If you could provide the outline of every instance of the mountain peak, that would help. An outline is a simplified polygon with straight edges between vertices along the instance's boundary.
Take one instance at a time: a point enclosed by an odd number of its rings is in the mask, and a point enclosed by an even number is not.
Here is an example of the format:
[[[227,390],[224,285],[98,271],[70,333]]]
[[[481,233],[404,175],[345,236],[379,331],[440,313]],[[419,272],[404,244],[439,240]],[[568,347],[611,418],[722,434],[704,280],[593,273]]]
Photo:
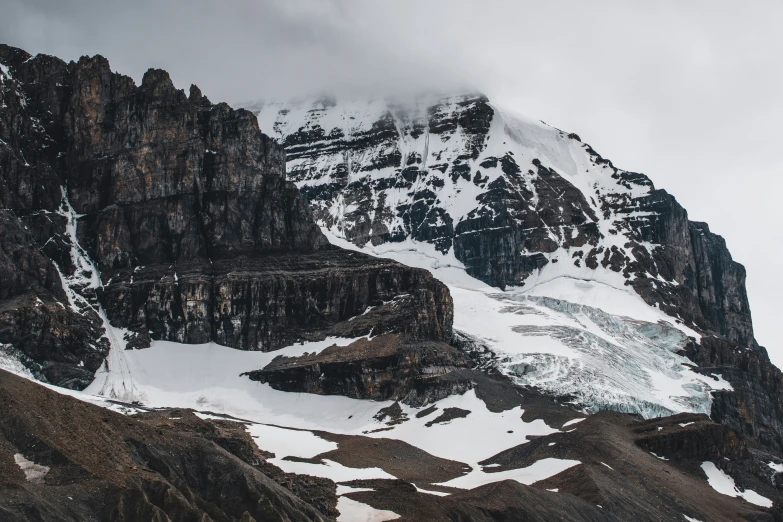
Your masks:
[[[660,190],[643,174],[619,169],[576,135],[496,107],[482,93],[418,96],[406,104],[386,98],[312,100],[256,105],[260,127],[286,147],[288,175],[309,200],[318,224],[336,243],[428,268],[446,283],[463,286],[467,283],[447,270],[458,269],[490,286],[508,290],[553,322],[544,330],[520,326],[513,338],[526,343],[545,333],[567,343],[555,317],[567,311],[549,297],[561,298],[579,306],[579,314],[598,324],[611,324],[616,340],[600,350],[617,351],[625,369],[642,380],[624,380],[606,368],[601,358],[586,367],[569,363],[568,356],[513,354],[504,343],[490,342],[493,351],[507,356],[501,370],[525,384],[548,387],[554,394],[575,394],[591,408],[624,408],[654,417],[664,411],[709,411],[710,398],[681,391],[679,404],[655,396],[645,374],[626,366],[632,363],[656,372],[658,366],[676,368],[680,363],[667,356],[705,335],[721,335],[743,346],[756,346],[743,282],[729,295],[720,290],[744,280],[744,269],[732,261],[723,243],[707,229],[687,220],[687,214],[672,196]],[[578,328],[567,332],[584,340],[569,346],[586,357],[603,342]],[[623,338],[634,338],[664,359],[636,361],[635,343],[624,344]],[[555,368],[562,373],[561,383],[592,382],[598,392],[585,393],[567,383],[563,389],[548,377]],[[665,324],[664,330],[647,329],[642,336],[633,324],[640,319]],[[621,317],[599,315],[613,309],[611,302],[627,302],[626,308],[612,313],[635,319],[629,324]],[[456,309],[455,328],[460,329],[460,306],[469,307],[452,285]],[[481,327],[466,317],[462,325],[468,335]],[[499,319],[476,310],[471,313],[490,323]]]

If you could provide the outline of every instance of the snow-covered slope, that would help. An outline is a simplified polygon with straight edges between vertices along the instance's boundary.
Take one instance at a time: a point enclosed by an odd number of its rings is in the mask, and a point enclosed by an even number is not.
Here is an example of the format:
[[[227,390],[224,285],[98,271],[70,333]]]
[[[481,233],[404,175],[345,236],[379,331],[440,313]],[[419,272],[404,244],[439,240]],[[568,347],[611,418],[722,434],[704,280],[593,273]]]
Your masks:
[[[732,389],[719,375],[704,375],[694,371],[694,366],[681,352],[689,338],[698,340],[699,334],[656,308],[648,305],[630,287],[614,286],[599,281],[566,276],[554,277],[534,286],[499,290],[468,276],[458,262],[434,251],[426,244],[410,241],[360,248],[342,239],[327,235],[335,244],[390,258],[409,265],[427,269],[449,286],[454,303],[455,341],[470,349],[494,354],[487,361],[520,384],[536,387],[555,396],[570,397],[589,411],[607,409],[655,417],[680,412],[711,413],[711,391]]]
[[[518,382],[561,396],[569,396],[590,410],[611,409],[654,416],[684,411],[710,413],[710,390],[731,389],[721,377],[698,374],[682,352],[687,342],[697,342],[708,323],[701,320],[701,287],[692,280],[699,267],[698,258],[670,237],[689,233],[687,215],[665,192],[655,190],[648,177],[616,168],[573,134],[498,109],[478,94],[421,99],[406,103],[383,100],[338,101],[331,99],[284,104],[255,104],[260,127],[287,147],[289,175],[311,202],[318,223],[333,243],[428,269],[449,285],[455,302],[455,328],[461,341],[496,354],[493,363]]]

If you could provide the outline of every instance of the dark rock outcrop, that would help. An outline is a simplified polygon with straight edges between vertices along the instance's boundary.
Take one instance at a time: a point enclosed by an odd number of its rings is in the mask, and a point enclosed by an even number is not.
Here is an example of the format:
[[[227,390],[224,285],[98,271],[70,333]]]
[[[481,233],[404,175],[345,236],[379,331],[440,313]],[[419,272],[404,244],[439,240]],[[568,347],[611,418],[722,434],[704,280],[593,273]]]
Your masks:
[[[241,349],[267,351],[274,350],[301,340],[320,340],[329,335],[352,337],[393,332],[409,334],[413,339],[445,341],[450,340],[453,309],[448,289],[423,270],[411,269],[394,262],[335,249],[313,254],[280,254],[222,260],[211,263],[200,261],[176,264],[174,273],[168,266],[149,266],[115,271],[102,290],[102,300],[113,323],[153,338],[188,343],[202,343],[211,341]]]
[[[465,355],[446,344],[433,342],[412,342],[401,335],[383,335],[369,339],[361,339],[345,347],[332,346],[317,354],[298,357],[278,356],[264,368],[248,373],[251,379],[270,384],[273,388],[286,391],[325,394],[337,394],[355,398],[378,400],[398,400],[416,406],[436,401],[454,393],[462,393],[472,386],[470,380],[452,380],[444,377],[459,369],[472,365]]]
[[[104,78],[109,63],[96,58],[81,60],[75,67],[74,86],[95,84],[93,89],[76,89],[71,101],[74,118],[90,132],[74,133],[69,149],[80,151],[68,169],[74,173],[68,180],[69,196],[76,212],[85,215],[81,222],[82,241],[89,246],[90,255],[103,270],[173,262],[199,257],[211,260],[278,251],[315,251],[329,246],[311,218],[295,187],[285,179],[285,152],[259,131],[252,113],[187,97],[184,92],[175,88],[165,71],[149,70],[139,88],[126,78],[113,75]]]
[[[508,177],[499,177],[488,185],[485,192],[476,198],[480,206],[455,226],[454,254],[464,265],[469,274],[490,284],[502,287],[519,283],[536,270],[543,268],[550,261],[544,254],[554,253],[558,248],[589,248],[598,245],[600,237],[595,213],[579,190],[564,178],[535,160],[537,172],[529,186],[520,174],[520,169],[512,155],[507,155],[497,161]]]
[[[663,423],[657,419],[642,422],[634,431],[641,435],[635,442],[639,446],[661,458],[690,459],[701,462],[709,460],[716,461],[721,459],[740,460],[749,458],[750,454],[745,440],[739,433],[724,425],[712,422],[706,416],[682,414],[673,418],[665,423],[667,430],[658,430]]]
[[[783,375],[779,369],[771,364],[764,348],[744,347],[717,337],[702,338],[700,344],[690,343],[686,349],[687,356],[698,365],[702,373],[720,375],[732,385],[733,390],[718,391],[713,393],[713,404],[711,416],[714,420],[730,426],[762,445],[783,452]]]
[[[741,346],[755,346],[752,321],[745,285],[746,276],[744,267],[732,259],[723,238],[711,232],[706,224],[689,221],[687,213],[672,196],[662,190],[656,190],[634,202],[638,211],[651,213],[644,219],[627,220],[628,226],[638,235],[639,240],[661,245],[648,255],[641,255],[625,269],[628,273],[638,275],[646,273],[655,278],[659,276],[665,281],[636,276],[631,282],[635,290],[650,304],[657,303],[662,310],[673,316],[678,316],[702,330],[721,336]]]

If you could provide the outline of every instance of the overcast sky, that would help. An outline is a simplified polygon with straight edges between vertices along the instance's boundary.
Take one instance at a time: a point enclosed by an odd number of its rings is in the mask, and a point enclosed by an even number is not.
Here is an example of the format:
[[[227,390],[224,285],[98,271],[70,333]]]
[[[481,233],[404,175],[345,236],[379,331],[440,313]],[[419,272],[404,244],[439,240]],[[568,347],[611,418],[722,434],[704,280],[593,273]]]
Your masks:
[[[650,2],[469,1],[229,0],[133,0],[0,0],[0,41],[67,59],[99,53],[109,58],[113,68],[139,80],[148,67],[166,68],[181,89],[195,82],[213,101],[285,98],[352,84],[462,89],[467,86],[483,91],[496,103],[576,134],[619,167],[647,173],[659,188],[666,188],[688,209],[691,219],[708,222],[712,230],[724,236],[734,257],[748,268],[748,291],[758,341],[767,347],[774,362],[783,368],[783,348],[777,326],[783,282],[779,269],[783,255],[783,215],[780,211],[783,165],[780,142],[783,119],[783,2],[664,1]]]

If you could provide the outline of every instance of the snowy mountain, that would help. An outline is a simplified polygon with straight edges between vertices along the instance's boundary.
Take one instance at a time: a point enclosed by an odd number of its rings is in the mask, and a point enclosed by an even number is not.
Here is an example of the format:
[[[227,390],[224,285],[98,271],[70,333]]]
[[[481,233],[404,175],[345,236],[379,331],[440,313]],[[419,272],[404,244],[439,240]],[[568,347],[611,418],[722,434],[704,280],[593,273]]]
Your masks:
[[[455,331],[496,355],[496,367],[522,385],[534,386],[556,396],[569,396],[592,411],[611,409],[654,416],[676,412],[711,412],[711,391],[732,389],[718,374],[695,371],[684,353],[688,344],[698,344],[702,334],[718,334],[753,350],[752,326],[744,286],[744,269],[732,260],[721,239],[703,224],[688,222],[686,212],[666,192],[657,190],[646,176],[616,168],[575,135],[498,109],[480,94],[422,98],[407,103],[385,100],[342,101],[322,99],[286,104],[247,104],[258,116],[260,127],[286,147],[288,174],[311,203],[317,223],[335,243],[428,269],[449,285],[455,304]]]
[[[408,240],[430,243],[438,253],[463,264],[467,273],[493,286],[532,286],[559,276],[591,279],[622,287],[630,284],[647,302],[688,323],[715,331],[742,344],[753,345],[750,312],[744,292],[744,268],[733,262],[720,237],[712,235],[704,224],[689,222],[685,211],[664,191],[656,190],[647,176],[618,169],[575,136],[538,122],[507,114],[478,94],[419,100],[409,105],[381,101],[339,102],[329,99],[287,105],[271,104],[252,107],[262,128],[286,147],[289,176],[309,199],[320,226],[360,246]]]
[[[69,63],[0,44],[0,519],[7,520],[473,520],[769,520],[783,517],[783,377],[754,340],[741,267],[732,261],[724,243],[642,175],[618,170],[575,136],[500,111],[482,96],[428,97],[404,102],[327,100],[255,106],[256,114],[207,99],[196,86],[177,90],[167,72],[150,68],[140,84],[114,71],[100,55]]]

